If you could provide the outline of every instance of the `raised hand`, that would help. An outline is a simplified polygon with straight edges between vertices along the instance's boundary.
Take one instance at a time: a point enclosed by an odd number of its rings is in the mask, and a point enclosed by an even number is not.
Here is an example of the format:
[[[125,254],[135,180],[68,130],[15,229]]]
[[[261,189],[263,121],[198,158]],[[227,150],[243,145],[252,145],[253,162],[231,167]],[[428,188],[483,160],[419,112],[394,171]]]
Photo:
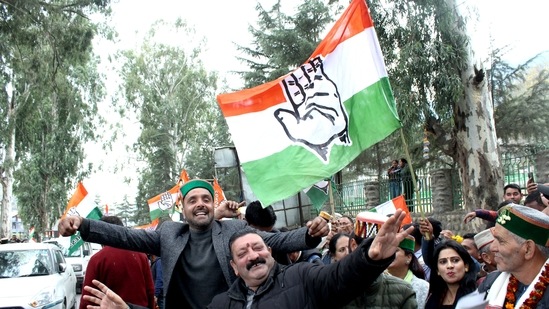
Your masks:
[[[301,143],[312,151],[325,161],[327,161],[330,148],[332,143],[351,145],[348,135],[348,116],[343,106],[336,86],[324,72],[321,57],[316,57],[300,67],[281,81],[286,97],[292,105],[292,109],[279,109],[275,111],[274,115],[282,126],[290,140]]]
[[[227,218],[233,218],[240,214],[238,209],[246,204],[245,200],[239,203],[238,202],[225,200],[221,202],[217,208],[215,208],[215,219],[220,220],[218,219]]]
[[[87,306],[88,309],[125,309],[129,308],[128,306],[120,296],[111,290],[104,284],[97,280],[93,280],[92,282],[98,289],[94,288],[90,286],[85,286],[84,289],[92,295],[83,295],[84,299],[92,303],[96,304],[96,306],[92,305]]]
[[[59,223],[58,224],[58,230],[61,236],[69,236],[74,235],[77,231],[83,219],[79,216],[68,216],[62,219],[61,219]]]
[[[308,227],[308,234],[314,237],[323,237],[329,234],[329,228],[326,220],[319,216],[317,216],[312,220],[308,222],[307,222],[306,226]]]
[[[391,257],[396,251],[401,241],[413,232],[414,227],[412,226],[405,230],[401,230],[402,221],[406,218],[406,213],[399,209],[398,208],[393,216],[392,216],[382,225],[369,248],[368,255],[372,260],[379,260]]]

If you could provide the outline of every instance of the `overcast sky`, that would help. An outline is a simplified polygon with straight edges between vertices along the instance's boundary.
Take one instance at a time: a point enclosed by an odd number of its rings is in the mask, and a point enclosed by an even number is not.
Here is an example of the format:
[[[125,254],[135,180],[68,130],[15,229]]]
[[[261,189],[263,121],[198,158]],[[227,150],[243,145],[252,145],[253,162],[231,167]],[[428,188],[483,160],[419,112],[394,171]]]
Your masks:
[[[97,44],[97,52],[104,56],[113,53],[118,49],[137,48],[153,22],[160,19],[171,22],[180,16],[196,29],[198,35],[207,38],[207,47],[202,57],[208,69],[218,71],[222,77],[227,77],[230,86],[237,87],[243,84],[237,76],[228,73],[243,67],[236,58],[238,54],[234,44],[247,45],[251,38],[247,26],[256,24],[257,14],[255,10],[257,0],[246,0],[228,1],[224,0],[192,1],[158,0],[153,1],[135,0],[118,0],[113,3],[112,25],[119,34],[120,41],[116,44]],[[549,0],[523,0],[519,2],[507,0],[456,0],[460,8],[478,7],[480,22],[475,29],[475,43],[480,51],[486,46],[490,36],[494,38],[497,47],[509,45],[509,51],[505,59],[515,64],[521,63],[540,52],[549,49],[549,41],[544,34],[549,28],[549,20],[546,15],[549,11]],[[101,151],[99,145],[89,146],[90,160],[96,165],[102,165],[103,171],[95,173],[84,182],[90,194],[99,195],[104,203],[112,204],[116,202],[121,202],[125,192],[133,198],[138,179],[129,165],[123,171],[115,170],[115,165],[129,158],[120,142],[113,151],[106,155]],[[282,8],[293,9],[302,1],[282,0]],[[128,129],[128,135],[124,142],[130,142],[137,137],[135,130]],[[276,0],[260,0],[265,8],[269,8]],[[133,179],[132,186],[123,184],[124,176]],[[107,84],[112,87],[108,91],[113,91],[112,86],[118,84],[109,77]],[[135,124],[135,120],[127,120],[126,126],[130,128]],[[340,0],[342,4],[349,2]]]

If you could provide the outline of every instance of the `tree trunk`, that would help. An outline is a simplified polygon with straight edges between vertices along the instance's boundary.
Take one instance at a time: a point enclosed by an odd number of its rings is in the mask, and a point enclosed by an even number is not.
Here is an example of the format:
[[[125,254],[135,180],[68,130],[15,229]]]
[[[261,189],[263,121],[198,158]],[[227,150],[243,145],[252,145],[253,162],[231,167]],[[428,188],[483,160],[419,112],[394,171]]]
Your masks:
[[[462,73],[461,77],[464,87],[464,97],[456,103],[454,110],[455,125],[454,130],[456,142],[455,147],[455,160],[459,164],[462,183],[462,193],[466,211],[471,211],[478,208],[489,209],[496,209],[502,198],[503,181],[501,165],[499,157],[494,118],[493,107],[489,93],[485,73],[482,69],[478,70],[473,64],[472,56],[469,54],[467,66]]]
[[[4,172],[1,176],[2,190],[2,197],[0,213],[1,213],[0,224],[0,238],[9,237],[11,233],[11,219],[10,213],[13,188],[13,174],[15,158],[15,132],[16,128],[15,123],[16,111],[12,108],[14,104],[8,104],[8,117],[9,137],[9,141],[6,147],[6,155],[3,163],[0,169]]]

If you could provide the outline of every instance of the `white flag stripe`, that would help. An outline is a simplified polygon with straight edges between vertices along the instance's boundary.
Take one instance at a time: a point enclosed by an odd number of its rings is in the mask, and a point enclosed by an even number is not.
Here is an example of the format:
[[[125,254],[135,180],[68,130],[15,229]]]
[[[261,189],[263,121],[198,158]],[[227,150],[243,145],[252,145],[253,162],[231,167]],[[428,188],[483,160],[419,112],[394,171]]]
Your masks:
[[[337,86],[343,103],[355,94],[378,81],[387,75],[377,40],[374,28],[371,27],[343,42],[324,60],[324,67],[326,74]],[[283,150],[291,145],[302,145],[298,143],[292,143],[288,138],[283,128],[273,115],[276,110],[282,107],[292,109],[291,104],[287,102],[272,107],[260,112],[245,114],[237,116],[227,117],[226,120],[232,132],[248,132],[244,135],[232,135],[233,140],[239,151],[239,159],[244,163],[260,159]],[[379,57],[368,56],[369,52],[373,53]],[[349,71],[351,67],[355,69]]]

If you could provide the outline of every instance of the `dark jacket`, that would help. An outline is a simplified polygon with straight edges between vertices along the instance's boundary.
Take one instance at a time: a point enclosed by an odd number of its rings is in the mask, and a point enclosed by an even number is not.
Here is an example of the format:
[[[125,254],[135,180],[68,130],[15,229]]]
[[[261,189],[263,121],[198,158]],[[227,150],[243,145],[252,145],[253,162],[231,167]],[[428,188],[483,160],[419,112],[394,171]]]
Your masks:
[[[189,239],[189,225],[181,222],[164,222],[158,230],[150,231],[139,229],[133,229],[111,224],[97,220],[84,219],[79,229],[84,240],[129,250],[138,251],[162,257],[162,269],[164,286],[169,287],[173,272]],[[242,230],[247,224],[242,220],[228,220],[220,221],[214,220],[212,230],[212,243],[228,286],[237,278],[229,264],[230,256],[228,241],[230,237],[237,231]],[[317,246],[322,238],[312,238],[305,227],[285,233],[272,233],[258,232],[264,239],[267,245],[276,250],[290,252]],[[168,289],[164,288],[165,297],[169,298]],[[173,295],[173,297],[180,297],[180,295]]]
[[[337,308],[345,304],[362,293],[383,271],[392,261],[394,257],[379,261],[374,261],[368,258],[367,253],[372,240],[368,239],[357,250],[339,262],[328,265],[321,265],[310,263],[298,263],[283,267],[275,265],[267,281],[258,289],[253,297],[252,309],[257,308],[265,309],[270,308],[278,309],[329,308]],[[246,308],[248,291],[243,281],[240,277],[230,288],[228,292],[217,295],[208,307],[212,309],[223,308]]]

